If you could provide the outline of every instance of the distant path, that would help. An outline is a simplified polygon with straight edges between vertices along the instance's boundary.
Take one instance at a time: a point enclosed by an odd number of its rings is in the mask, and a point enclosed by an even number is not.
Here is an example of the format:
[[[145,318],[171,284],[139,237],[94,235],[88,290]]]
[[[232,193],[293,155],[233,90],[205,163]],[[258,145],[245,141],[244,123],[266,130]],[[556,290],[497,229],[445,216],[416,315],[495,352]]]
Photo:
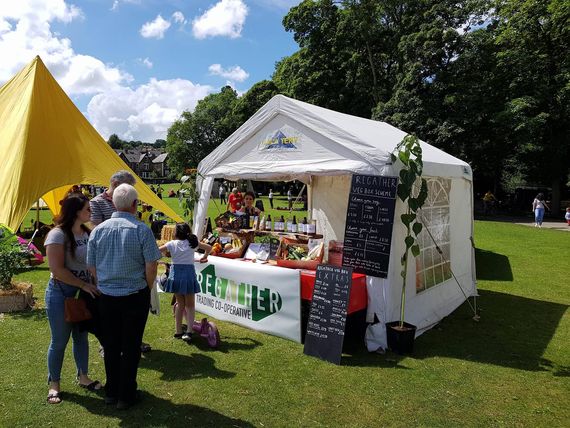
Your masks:
[[[498,216],[478,216],[474,219],[482,221],[490,221],[507,222],[511,223],[530,227],[534,227],[534,218],[528,217],[520,217]],[[544,221],[541,228],[547,229],[551,229],[565,231],[570,232],[570,226],[568,226],[566,222],[560,221]]]

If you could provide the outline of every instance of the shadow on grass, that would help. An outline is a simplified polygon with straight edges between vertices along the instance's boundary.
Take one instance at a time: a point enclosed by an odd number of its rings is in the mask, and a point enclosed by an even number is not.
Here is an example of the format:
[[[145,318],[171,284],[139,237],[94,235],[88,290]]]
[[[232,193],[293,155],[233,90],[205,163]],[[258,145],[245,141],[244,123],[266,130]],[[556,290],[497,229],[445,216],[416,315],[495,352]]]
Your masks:
[[[140,367],[157,371],[162,373],[161,380],[171,381],[204,378],[215,378],[226,379],[234,377],[235,373],[222,370],[215,367],[215,360],[205,355],[194,353],[190,355],[180,354],[162,350],[154,350],[144,355],[140,362]]]
[[[513,281],[514,278],[508,257],[504,255],[476,248],[475,250],[475,254],[477,270],[477,279],[481,280],[496,281]]]
[[[507,367],[529,371],[549,371],[555,376],[566,377],[570,376],[570,367],[561,366],[543,356],[568,306],[563,304],[537,300],[491,291],[481,290],[478,302],[481,318],[479,322],[473,321],[470,307],[465,303],[437,326],[416,339],[414,346],[414,353],[408,356],[400,356],[389,352],[384,355],[369,353],[363,348],[354,350],[350,355],[343,355],[341,365],[369,367],[404,368],[398,364],[404,358],[426,359],[443,357]]]
[[[203,352],[220,352],[224,354],[235,351],[248,351],[262,345],[262,343],[254,339],[245,337],[241,338],[237,337],[230,337],[228,338],[222,337],[218,348],[210,348],[206,338],[201,337],[197,334],[194,334],[192,340],[192,346],[194,346]]]
[[[206,408],[190,404],[175,404],[168,400],[157,397],[143,390],[141,394],[142,401],[128,410],[119,411],[113,406],[105,405],[102,398],[81,395],[65,392],[64,400],[75,403],[83,407],[92,414],[110,418],[115,418],[120,420],[119,426],[126,427],[155,426],[182,427],[253,427],[253,425],[243,420],[231,418]]]
[[[416,340],[413,358],[446,357],[502,366],[531,371],[550,371],[557,376],[568,376],[568,368],[558,367],[551,361],[542,357],[569,305],[531,299],[503,293],[481,290],[478,302],[480,309],[481,320],[477,323],[471,319],[472,315],[468,306],[464,304],[435,328],[427,332]]]

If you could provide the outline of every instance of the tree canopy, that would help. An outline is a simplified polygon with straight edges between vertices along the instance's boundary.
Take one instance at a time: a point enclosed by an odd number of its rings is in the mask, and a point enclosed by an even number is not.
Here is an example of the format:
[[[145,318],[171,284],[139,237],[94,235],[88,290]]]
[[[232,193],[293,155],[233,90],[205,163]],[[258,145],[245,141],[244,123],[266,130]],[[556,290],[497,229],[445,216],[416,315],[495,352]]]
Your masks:
[[[509,189],[524,183],[538,183],[552,187],[555,204],[560,192],[560,184],[568,181],[570,136],[570,3],[566,0],[305,0],[290,10],[283,19],[284,29],[292,33],[300,50],[277,62],[272,78],[257,83],[240,98],[229,86],[201,100],[193,113],[187,112],[171,127],[167,141],[171,166],[178,172],[189,166],[194,166],[276,93],[346,113],[385,121],[469,162],[473,167],[476,185],[480,188]]]

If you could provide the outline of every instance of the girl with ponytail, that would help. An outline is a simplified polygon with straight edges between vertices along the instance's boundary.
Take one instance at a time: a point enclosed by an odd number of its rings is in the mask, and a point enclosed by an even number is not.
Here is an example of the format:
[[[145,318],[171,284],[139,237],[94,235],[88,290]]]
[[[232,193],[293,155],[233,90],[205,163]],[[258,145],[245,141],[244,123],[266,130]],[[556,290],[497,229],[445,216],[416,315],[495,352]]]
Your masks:
[[[211,250],[211,246],[207,244],[199,242],[197,236],[192,234],[189,225],[185,223],[180,223],[176,225],[175,234],[175,239],[159,247],[159,251],[170,253],[172,263],[164,291],[174,294],[176,299],[175,320],[175,338],[180,338],[189,343],[191,342],[192,336],[192,326],[194,322],[195,314],[195,294],[200,292],[200,286],[197,280],[194,264],[194,256],[195,250],[200,249],[205,251],[204,255],[198,260],[202,263],[207,262],[207,258]],[[187,332],[182,332],[182,322],[185,314],[187,321]]]

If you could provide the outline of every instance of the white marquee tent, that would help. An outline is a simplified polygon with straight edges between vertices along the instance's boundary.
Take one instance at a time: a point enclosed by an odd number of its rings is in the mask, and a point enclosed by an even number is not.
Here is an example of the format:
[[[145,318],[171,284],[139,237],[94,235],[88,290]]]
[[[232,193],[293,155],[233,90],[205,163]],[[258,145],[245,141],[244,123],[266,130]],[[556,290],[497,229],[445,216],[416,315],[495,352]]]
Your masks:
[[[348,197],[352,174],[398,176],[399,169],[390,162],[390,154],[407,133],[385,123],[361,118],[329,110],[282,96],[277,94],[199,164],[198,187],[201,196],[195,214],[195,231],[200,237],[214,180],[220,178],[231,180],[244,179],[272,181],[296,179],[308,184],[309,209],[326,241],[343,240]],[[429,195],[422,215],[424,223],[443,252],[443,257],[436,251],[434,243],[427,232],[420,233],[422,253],[409,264],[406,310],[406,321],[416,325],[418,336],[453,311],[469,297],[476,295],[474,251],[472,247],[473,215],[472,172],[468,164],[422,141],[424,167],[423,174],[428,181]],[[368,300],[368,321],[380,320],[368,328],[366,340],[370,351],[386,346],[385,323],[399,319],[401,281],[400,272],[400,258],[404,248],[405,228],[399,219],[404,206],[397,200],[388,275],[385,279],[368,276],[367,280]]]

